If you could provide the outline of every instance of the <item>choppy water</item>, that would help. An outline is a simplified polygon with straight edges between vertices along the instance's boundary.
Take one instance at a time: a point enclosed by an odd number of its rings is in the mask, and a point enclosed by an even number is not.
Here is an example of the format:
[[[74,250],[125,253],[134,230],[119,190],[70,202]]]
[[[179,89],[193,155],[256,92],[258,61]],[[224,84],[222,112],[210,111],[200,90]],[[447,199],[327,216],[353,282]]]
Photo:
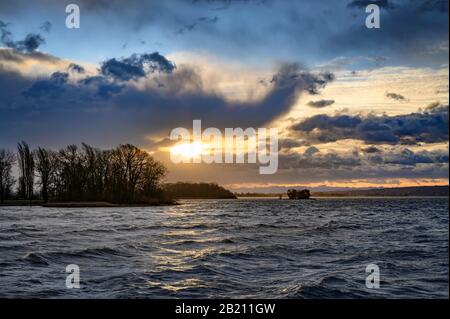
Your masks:
[[[261,199],[245,200],[210,200],[184,201],[183,205],[170,207],[70,209],[14,207],[0,207],[0,297],[19,297],[58,298],[63,297],[126,298],[205,298],[209,297],[278,298],[448,298],[448,199],[321,199],[314,201],[298,201]],[[381,287],[377,291],[365,287],[366,266],[375,262],[381,269]],[[79,264],[81,275],[81,289],[67,289],[65,267],[69,264]]]

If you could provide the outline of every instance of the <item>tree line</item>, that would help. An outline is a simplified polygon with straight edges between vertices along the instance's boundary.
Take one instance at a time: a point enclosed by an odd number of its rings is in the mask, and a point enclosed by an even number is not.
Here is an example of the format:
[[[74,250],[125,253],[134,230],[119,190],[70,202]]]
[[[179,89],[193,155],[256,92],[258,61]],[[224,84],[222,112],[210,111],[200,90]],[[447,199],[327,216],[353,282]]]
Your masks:
[[[214,183],[198,183],[178,182],[176,183],[169,183],[164,185],[164,190],[170,197],[187,199],[191,198],[212,199],[235,199],[236,197],[232,192]]]
[[[18,145],[16,153],[0,148],[0,199],[1,203],[8,199],[22,199],[27,200],[40,199],[45,202],[54,201],[62,202],[81,201],[101,201],[120,204],[143,203],[151,202],[165,196],[161,186],[161,181],[167,172],[166,168],[146,152],[130,144],[122,145],[110,150],[102,150],[83,143],[81,147],[70,145],[58,151],[49,150],[40,147],[32,151],[27,143],[22,141]],[[14,179],[13,168],[17,163],[18,179]]]

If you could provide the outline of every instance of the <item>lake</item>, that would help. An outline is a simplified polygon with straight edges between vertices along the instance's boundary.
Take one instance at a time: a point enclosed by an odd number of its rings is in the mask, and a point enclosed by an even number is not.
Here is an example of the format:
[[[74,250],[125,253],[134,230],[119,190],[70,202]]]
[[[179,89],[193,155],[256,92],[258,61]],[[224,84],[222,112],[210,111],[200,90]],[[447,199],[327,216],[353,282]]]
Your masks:
[[[84,208],[0,207],[0,297],[39,298],[448,298],[448,238],[448,198],[323,198],[311,201],[296,201],[272,199],[206,200],[183,200],[179,206],[132,208]],[[80,272],[80,289],[66,289],[66,266],[70,264],[78,265]],[[366,288],[366,266],[375,263],[380,269],[380,289]]]

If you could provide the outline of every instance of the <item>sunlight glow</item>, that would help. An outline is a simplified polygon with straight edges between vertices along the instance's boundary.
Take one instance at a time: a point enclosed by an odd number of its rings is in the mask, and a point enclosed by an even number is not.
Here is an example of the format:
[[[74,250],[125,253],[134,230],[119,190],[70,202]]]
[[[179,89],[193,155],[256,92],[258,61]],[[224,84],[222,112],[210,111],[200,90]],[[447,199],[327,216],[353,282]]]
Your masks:
[[[174,155],[179,156],[181,156],[188,159],[196,157],[201,155],[204,149],[204,145],[199,142],[195,142],[193,143],[180,144],[171,148],[170,152]]]

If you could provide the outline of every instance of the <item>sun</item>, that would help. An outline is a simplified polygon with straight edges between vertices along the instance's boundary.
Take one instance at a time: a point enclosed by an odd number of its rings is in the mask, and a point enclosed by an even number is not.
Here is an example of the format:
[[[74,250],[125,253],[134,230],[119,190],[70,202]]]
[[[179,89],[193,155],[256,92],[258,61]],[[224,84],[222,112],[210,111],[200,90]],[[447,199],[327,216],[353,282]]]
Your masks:
[[[191,143],[179,144],[171,148],[170,151],[173,155],[180,156],[186,158],[192,158],[200,156],[202,154],[204,147],[202,143],[198,142],[193,142],[195,143]]]

